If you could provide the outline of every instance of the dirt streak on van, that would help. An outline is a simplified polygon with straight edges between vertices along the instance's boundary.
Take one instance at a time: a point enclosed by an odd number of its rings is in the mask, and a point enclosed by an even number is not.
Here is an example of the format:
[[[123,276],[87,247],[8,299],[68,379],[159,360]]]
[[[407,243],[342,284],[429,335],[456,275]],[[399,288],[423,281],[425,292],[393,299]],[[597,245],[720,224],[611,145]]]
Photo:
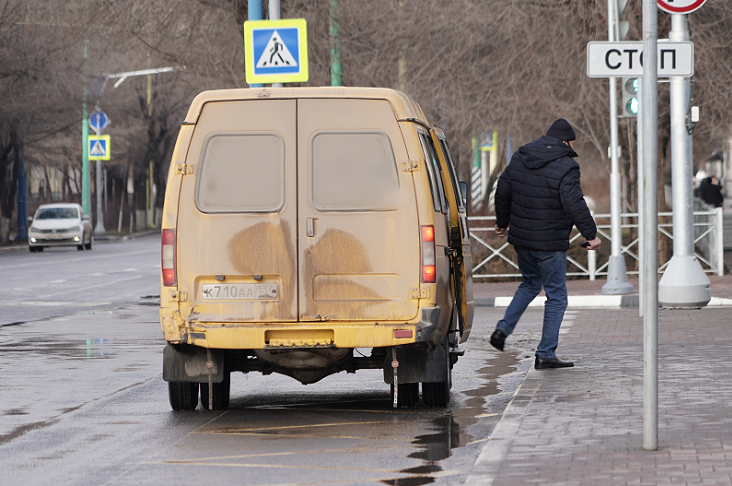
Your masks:
[[[232,371],[287,374],[304,383],[313,383],[332,373],[368,368],[384,370],[385,383],[393,385],[395,404],[415,405],[421,382],[424,402],[435,407],[448,404],[452,365],[462,353],[457,343],[469,337],[473,313],[471,262],[465,204],[445,137],[440,129],[431,129],[418,105],[398,91],[373,88],[287,88],[206,91],[195,98],[181,129],[171,162],[163,216],[161,324],[167,343],[164,359],[164,377],[169,383],[171,404],[174,410],[196,408],[200,383],[203,407],[226,408],[229,397],[229,376]],[[354,356],[354,348],[371,349],[370,356]]]

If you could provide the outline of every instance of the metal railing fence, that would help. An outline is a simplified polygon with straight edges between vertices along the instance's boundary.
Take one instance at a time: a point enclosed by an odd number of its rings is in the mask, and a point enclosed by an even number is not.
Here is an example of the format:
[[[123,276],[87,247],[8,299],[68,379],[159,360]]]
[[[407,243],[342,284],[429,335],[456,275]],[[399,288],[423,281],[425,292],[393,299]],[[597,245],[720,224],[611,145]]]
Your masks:
[[[472,216],[468,218],[473,248],[481,250],[473,254],[473,279],[521,277],[511,246],[503,239],[499,240],[500,244],[495,243],[495,216]],[[694,253],[700,262],[705,273],[724,275],[723,213],[721,207],[707,210],[694,211]],[[568,276],[585,276],[594,281],[597,276],[606,276],[609,262],[608,256],[598,258],[597,252],[583,250],[582,257],[576,258],[568,254]],[[628,230],[638,228],[638,213],[621,213],[621,232],[623,239],[621,246],[621,254],[625,255],[638,262],[638,231],[632,232]],[[663,212],[658,214],[660,221],[658,225],[658,233],[673,241],[673,212]],[[599,235],[610,244],[612,240],[610,230],[610,214],[594,214]],[[489,263],[501,261],[504,268],[508,266],[509,271],[494,272],[488,270]],[[570,247],[582,236],[574,230],[570,238]],[[659,274],[663,273],[669,261],[659,262]],[[639,274],[634,265],[626,270],[627,275]],[[515,269],[516,273],[511,273],[511,269]]]

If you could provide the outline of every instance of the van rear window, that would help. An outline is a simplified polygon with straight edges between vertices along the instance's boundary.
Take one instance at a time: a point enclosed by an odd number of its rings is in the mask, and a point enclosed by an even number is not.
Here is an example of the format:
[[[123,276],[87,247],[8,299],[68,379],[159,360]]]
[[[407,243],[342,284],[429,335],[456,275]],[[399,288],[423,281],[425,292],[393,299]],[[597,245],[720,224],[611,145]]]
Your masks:
[[[199,173],[196,190],[196,204],[199,210],[206,213],[217,212],[276,212],[281,209],[284,203],[284,141],[280,135],[274,132],[259,132],[257,133],[216,133],[209,136],[205,142],[199,165]]]
[[[311,171],[311,200],[314,208],[320,211],[342,211],[391,210],[399,208],[400,196],[399,178],[394,155],[389,137],[382,131],[319,131],[311,138],[310,147]]]

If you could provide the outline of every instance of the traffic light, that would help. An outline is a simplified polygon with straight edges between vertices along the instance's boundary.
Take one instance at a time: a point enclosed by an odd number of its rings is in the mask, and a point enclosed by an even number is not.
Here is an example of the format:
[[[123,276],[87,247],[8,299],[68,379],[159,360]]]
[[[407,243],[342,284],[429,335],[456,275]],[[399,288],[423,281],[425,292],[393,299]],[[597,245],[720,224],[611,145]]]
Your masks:
[[[622,83],[621,87],[622,95],[622,117],[636,117],[639,110],[639,103],[637,95],[638,89],[639,78],[622,78]]]

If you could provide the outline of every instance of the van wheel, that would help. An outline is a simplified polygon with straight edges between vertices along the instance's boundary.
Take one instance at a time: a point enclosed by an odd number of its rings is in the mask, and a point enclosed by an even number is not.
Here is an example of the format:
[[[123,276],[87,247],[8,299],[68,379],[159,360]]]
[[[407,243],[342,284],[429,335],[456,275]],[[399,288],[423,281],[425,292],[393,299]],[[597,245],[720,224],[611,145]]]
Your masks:
[[[398,387],[397,408],[412,408],[417,405],[419,397],[419,383],[406,383],[404,384],[399,384]],[[391,398],[393,404],[394,392],[394,385],[391,383]]]
[[[168,382],[169,392],[169,398],[172,409],[176,411],[185,410],[194,410],[198,403],[198,391],[199,387],[198,383],[180,382]]]
[[[224,380],[220,383],[213,383],[213,410],[225,410],[228,408],[230,400],[230,373],[224,372]],[[201,403],[205,410],[209,410],[209,387],[208,383],[200,383]]]
[[[423,400],[426,406],[431,407],[446,407],[450,399],[450,391],[452,384],[452,360],[449,354],[448,341],[448,337],[446,336],[441,346],[444,351],[444,381],[440,382],[422,383],[422,388]]]

